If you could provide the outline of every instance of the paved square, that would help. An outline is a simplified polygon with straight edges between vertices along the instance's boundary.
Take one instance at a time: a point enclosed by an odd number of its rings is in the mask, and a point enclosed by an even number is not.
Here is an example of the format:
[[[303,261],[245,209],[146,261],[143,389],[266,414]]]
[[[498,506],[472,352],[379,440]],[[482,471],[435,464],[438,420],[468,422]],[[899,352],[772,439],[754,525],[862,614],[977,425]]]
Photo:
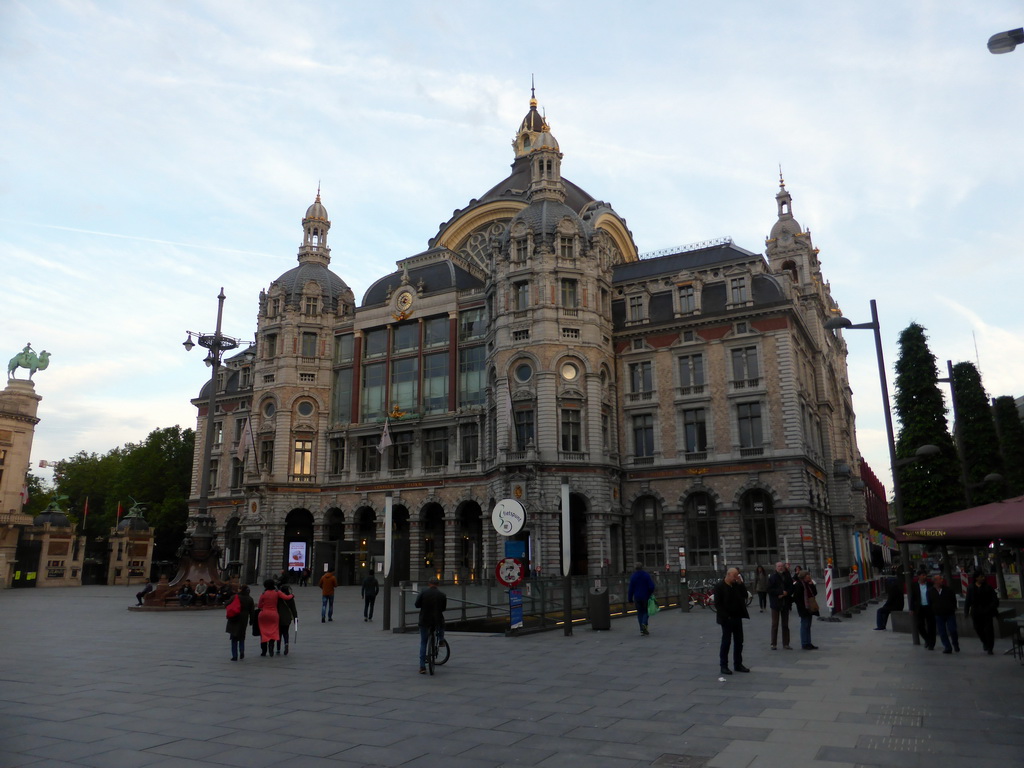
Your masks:
[[[363,623],[358,588],[339,588],[333,623],[320,624],[318,588],[297,589],[301,625],[288,657],[261,658],[255,637],[247,640],[246,660],[231,663],[223,610],[163,613],[130,613],[136,588],[87,587],[0,591],[4,631],[0,677],[0,766],[246,766],[378,766],[496,768],[500,766],[686,766],[716,768],[881,766],[1003,768],[1024,763],[1024,666],[1004,654],[1010,640],[998,641],[996,657],[984,655],[977,640],[965,639],[962,653],[950,656],[913,647],[908,636],[873,631],[873,611],[838,623],[814,622],[815,652],[768,650],[768,615],[755,611],[747,624],[745,662],[754,672],[718,680],[718,628],[710,611],[664,611],[651,621],[651,637],[641,637],[633,619],[614,620],[609,633],[578,626],[568,639],[560,631],[512,639],[496,636],[451,634],[452,660],[433,677],[417,674],[418,635],[383,633],[380,622]]]

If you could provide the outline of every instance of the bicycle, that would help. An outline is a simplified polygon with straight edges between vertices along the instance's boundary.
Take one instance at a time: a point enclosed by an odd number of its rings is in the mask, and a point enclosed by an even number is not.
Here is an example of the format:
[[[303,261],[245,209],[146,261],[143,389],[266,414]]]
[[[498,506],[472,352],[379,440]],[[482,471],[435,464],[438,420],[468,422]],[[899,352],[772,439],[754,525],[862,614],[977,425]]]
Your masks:
[[[434,675],[435,665],[439,666],[444,664],[450,659],[450,647],[447,640],[439,637],[441,631],[435,627],[429,634],[426,656],[427,667],[430,675]]]

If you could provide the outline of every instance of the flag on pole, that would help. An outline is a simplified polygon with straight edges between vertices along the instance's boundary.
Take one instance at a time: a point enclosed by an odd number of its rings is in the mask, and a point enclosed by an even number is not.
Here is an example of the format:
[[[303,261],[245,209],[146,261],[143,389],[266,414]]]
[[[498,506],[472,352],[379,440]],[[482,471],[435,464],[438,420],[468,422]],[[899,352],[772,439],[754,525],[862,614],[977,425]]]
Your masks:
[[[84,503],[83,511],[82,528],[84,532],[87,519],[89,509],[88,496],[87,496]]]
[[[240,460],[244,460],[244,455],[248,450],[251,437],[251,431],[250,426],[251,420],[247,418],[245,421],[245,426],[236,448],[235,457]]]
[[[50,465],[49,464],[48,460],[40,460],[38,463],[39,468],[46,468]]]
[[[119,522],[121,517],[123,513],[123,507],[121,502],[119,500],[117,507],[117,522]]]
[[[383,454],[388,447],[392,445],[392,441],[389,426],[389,420],[387,417],[377,449],[380,454]]]
[[[27,484],[24,484],[21,489],[20,494],[21,503],[23,506],[27,504],[29,500],[29,489]]]

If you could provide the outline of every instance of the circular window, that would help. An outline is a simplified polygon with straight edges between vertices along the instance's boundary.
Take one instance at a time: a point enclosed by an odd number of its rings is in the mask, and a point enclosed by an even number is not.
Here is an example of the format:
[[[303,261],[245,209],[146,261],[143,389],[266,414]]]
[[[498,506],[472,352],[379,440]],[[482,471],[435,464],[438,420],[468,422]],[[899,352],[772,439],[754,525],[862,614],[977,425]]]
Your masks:
[[[314,408],[313,404],[309,401],[303,401],[298,404],[297,410],[300,415],[306,417],[312,415]]]
[[[561,366],[561,376],[567,381],[575,381],[579,375],[579,369],[575,364],[566,362]]]
[[[524,383],[528,382],[532,377],[532,367],[526,363],[522,363],[516,366],[514,375],[517,381]]]
[[[273,401],[269,401],[264,404],[263,408],[263,412],[264,416],[268,417],[272,417],[275,413],[276,409],[275,405]]]

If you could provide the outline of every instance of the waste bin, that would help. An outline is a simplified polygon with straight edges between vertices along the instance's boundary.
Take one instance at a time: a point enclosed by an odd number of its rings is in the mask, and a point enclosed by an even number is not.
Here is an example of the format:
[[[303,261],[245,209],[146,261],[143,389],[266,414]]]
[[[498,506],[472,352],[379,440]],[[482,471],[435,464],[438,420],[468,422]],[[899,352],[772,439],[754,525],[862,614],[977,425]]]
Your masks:
[[[611,626],[610,617],[610,606],[608,589],[603,587],[593,587],[589,590],[588,599],[588,616],[592,630],[610,630]]]

